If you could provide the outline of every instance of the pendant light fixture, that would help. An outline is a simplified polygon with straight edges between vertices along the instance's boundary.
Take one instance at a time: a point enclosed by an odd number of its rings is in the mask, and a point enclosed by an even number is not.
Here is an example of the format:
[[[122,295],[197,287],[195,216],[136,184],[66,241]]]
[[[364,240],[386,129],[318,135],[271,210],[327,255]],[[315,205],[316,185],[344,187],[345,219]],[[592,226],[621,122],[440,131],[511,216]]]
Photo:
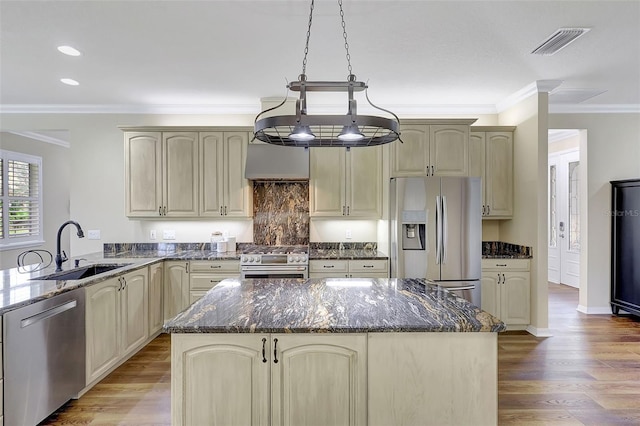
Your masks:
[[[302,71],[297,80],[287,84],[287,89],[299,93],[299,97],[296,101],[296,115],[278,115],[260,118],[265,113],[276,110],[285,104],[287,97],[278,105],[260,112],[256,117],[254,125],[254,137],[261,141],[276,145],[306,147],[340,146],[345,147],[372,146],[384,144],[399,139],[399,119],[394,113],[371,103],[367,93],[367,84],[357,80],[352,71],[342,1],[338,0],[348,69],[347,81],[307,81],[306,68],[314,6],[314,0],[311,1]],[[347,113],[343,115],[307,115],[307,92],[342,92],[347,94]],[[358,115],[354,93],[364,91],[366,99],[371,106],[392,116],[392,118],[364,115]]]

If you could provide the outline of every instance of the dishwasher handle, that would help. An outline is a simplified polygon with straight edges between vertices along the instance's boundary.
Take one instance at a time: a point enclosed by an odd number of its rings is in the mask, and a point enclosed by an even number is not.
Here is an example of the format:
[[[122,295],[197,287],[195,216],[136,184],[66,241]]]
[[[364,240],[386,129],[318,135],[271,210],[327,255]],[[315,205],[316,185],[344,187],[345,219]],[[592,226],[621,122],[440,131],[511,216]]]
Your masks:
[[[22,329],[24,328],[60,314],[76,307],[77,305],[77,300],[74,299],[60,305],[56,306],[34,315],[21,320],[20,324]]]

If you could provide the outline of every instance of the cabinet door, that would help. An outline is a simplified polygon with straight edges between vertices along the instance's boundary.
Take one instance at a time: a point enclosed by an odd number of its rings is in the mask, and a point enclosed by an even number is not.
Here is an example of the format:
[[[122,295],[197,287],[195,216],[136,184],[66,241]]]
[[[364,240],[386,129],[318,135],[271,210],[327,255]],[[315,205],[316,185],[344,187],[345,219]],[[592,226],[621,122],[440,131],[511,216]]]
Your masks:
[[[348,277],[349,271],[349,261],[345,260],[309,260],[309,274],[310,278],[344,278]]]
[[[164,269],[164,286],[165,290],[164,305],[164,310],[165,320],[171,319],[187,307],[189,303],[189,285],[188,262],[182,261],[166,261]]]
[[[248,141],[248,132],[224,132],[224,174],[221,179],[224,184],[224,215],[231,217],[251,217],[253,213],[251,203],[251,187],[248,180],[245,177],[245,166]]]
[[[122,341],[121,350],[121,354],[127,354],[145,342],[148,336],[148,272],[147,267],[143,269],[126,274],[122,277],[124,285],[120,293],[121,301],[121,335]]]
[[[485,272],[483,270],[481,280],[481,309],[499,318],[501,314],[500,309],[500,290],[498,272],[491,271]]]
[[[401,125],[400,130],[403,143],[396,141],[391,145],[391,177],[418,176],[424,176],[428,174],[429,162],[429,126],[425,125]]]
[[[375,147],[370,147],[352,148],[347,154],[346,185],[346,195],[347,215],[351,217],[374,219],[380,219],[382,212],[382,150],[380,146]]]
[[[272,352],[275,356],[271,359],[272,379],[271,393],[272,401],[272,425],[366,425],[367,408],[366,403],[367,392],[366,365],[366,335],[360,334],[338,335],[307,335],[273,334],[272,339]]]
[[[162,145],[161,132],[125,132],[125,195],[126,215],[130,217],[141,217],[160,216],[160,210],[163,206],[162,175]]]
[[[164,159],[164,168],[165,172],[163,177],[164,197],[167,217],[193,217],[198,216],[198,187],[198,135],[194,132],[177,133],[173,132],[163,133]]]
[[[162,328],[164,319],[164,307],[163,303],[164,299],[163,294],[164,290],[163,279],[163,263],[162,262],[150,265],[149,270],[148,296],[149,328],[149,335],[152,335],[156,333]]]
[[[530,324],[530,272],[504,272],[504,282],[501,286],[501,318],[507,325],[526,325]]]
[[[513,213],[513,134],[510,132],[488,132],[486,135],[486,181],[485,185],[486,189],[486,193],[485,197],[488,208],[488,216],[511,217]]]
[[[223,215],[223,189],[222,174],[224,159],[222,154],[223,150],[223,132],[200,132],[199,137],[200,161],[200,201],[199,210],[200,216],[211,217],[219,217]]]
[[[430,161],[434,176],[468,176],[468,165],[469,125],[430,125]]]
[[[486,181],[485,172],[485,163],[486,159],[485,150],[485,132],[470,132],[469,141],[469,176],[474,177],[481,177],[481,188],[482,214],[485,215],[485,185]]]
[[[310,148],[310,178],[309,185],[310,197],[309,201],[310,205],[310,216],[327,217],[342,217],[346,213],[345,178],[346,149],[337,147],[324,147],[320,148]]]
[[[97,284],[86,287],[86,362],[86,384],[91,383],[117,363],[119,359],[120,333],[120,290],[121,285],[116,277]]]
[[[178,426],[203,425],[250,425],[254,426],[269,425],[269,414],[270,341],[268,335],[254,334],[239,335],[209,334],[173,334],[172,339],[172,411],[172,425]],[[269,359],[263,358],[263,347],[265,356]]]

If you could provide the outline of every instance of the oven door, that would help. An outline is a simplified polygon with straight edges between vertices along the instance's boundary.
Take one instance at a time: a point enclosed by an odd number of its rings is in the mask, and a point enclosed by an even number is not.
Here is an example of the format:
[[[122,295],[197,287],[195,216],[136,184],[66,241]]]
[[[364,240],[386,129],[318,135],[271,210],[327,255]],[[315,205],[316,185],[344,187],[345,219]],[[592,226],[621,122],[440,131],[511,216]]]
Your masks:
[[[267,279],[271,278],[278,279],[287,278],[304,279],[308,279],[308,267],[299,265],[264,266],[254,265],[255,266],[247,265],[243,265],[241,268],[241,279]]]

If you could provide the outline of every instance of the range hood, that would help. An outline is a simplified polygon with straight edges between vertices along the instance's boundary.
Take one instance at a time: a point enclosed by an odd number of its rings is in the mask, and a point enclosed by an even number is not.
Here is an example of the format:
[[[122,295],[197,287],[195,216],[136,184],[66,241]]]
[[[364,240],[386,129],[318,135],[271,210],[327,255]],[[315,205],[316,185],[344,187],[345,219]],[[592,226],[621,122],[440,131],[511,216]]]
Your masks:
[[[309,180],[309,153],[308,149],[301,147],[286,147],[263,143],[252,143],[248,145],[247,156],[245,167],[245,178],[252,180]]]

